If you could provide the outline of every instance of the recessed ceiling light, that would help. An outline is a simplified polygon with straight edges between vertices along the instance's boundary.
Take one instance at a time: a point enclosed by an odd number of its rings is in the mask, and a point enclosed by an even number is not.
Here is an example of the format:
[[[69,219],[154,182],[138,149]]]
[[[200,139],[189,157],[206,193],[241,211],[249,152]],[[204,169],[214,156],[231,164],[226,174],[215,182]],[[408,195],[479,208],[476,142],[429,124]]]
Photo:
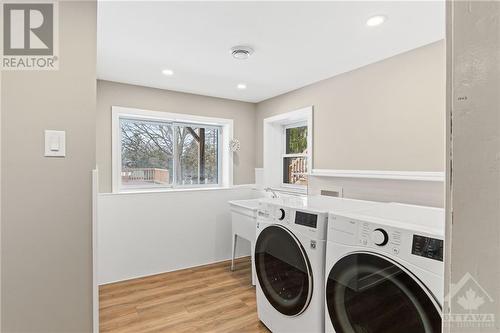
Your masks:
[[[163,71],[162,69],[162,74],[166,76],[172,76],[174,74],[173,70],[169,69],[164,69]]]
[[[241,46],[235,46],[230,49],[230,52],[233,57],[234,58],[240,60],[244,60],[249,58],[254,52],[254,51],[251,47],[247,46],[243,46],[239,45]]]
[[[387,19],[387,17],[383,15],[378,15],[370,17],[366,22],[366,25],[370,27],[373,27],[378,26],[384,23]]]
[[[247,88],[247,85],[244,83],[240,83],[237,85],[237,89],[242,90],[243,90]]]

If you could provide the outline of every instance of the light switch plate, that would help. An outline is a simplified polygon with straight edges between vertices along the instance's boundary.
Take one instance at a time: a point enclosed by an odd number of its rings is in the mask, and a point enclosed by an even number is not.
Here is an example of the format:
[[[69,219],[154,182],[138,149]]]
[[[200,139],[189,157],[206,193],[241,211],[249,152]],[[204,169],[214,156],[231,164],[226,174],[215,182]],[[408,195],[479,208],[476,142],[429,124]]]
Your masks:
[[[49,130],[45,130],[45,152],[44,157],[65,157],[66,153],[65,152],[65,131]]]

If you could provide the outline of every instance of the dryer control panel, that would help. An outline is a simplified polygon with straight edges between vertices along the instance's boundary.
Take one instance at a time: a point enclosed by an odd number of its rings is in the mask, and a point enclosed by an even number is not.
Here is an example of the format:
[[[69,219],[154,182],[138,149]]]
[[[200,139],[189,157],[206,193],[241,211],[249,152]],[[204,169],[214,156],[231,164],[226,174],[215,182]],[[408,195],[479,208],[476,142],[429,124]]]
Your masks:
[[[443,261],[443,240],[414,234],[413,236],[412,249],[412,254],[440,261]]]
[[[349,217],[330,214],[328,240],[338,246],[344,246],[352,251],[365,251],[379,253],[393,258],[397,258],[402,262],[407,262],[426,270],[442,276],[443,275],[444,267],[442,260],[443,255],[442,251],[443,237],[433,233],[429,233],[424,230],[415,231],[411,226],[396,222],[384,221],[384,223],[360,220],[353,217]]]

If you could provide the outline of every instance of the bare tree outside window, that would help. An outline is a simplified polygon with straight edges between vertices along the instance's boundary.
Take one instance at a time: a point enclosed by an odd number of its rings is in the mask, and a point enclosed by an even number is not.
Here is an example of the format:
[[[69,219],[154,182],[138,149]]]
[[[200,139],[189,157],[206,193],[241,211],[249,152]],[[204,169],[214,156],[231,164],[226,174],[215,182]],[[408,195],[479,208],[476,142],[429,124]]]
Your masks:
[[[182,125],[178,125],[166,122],[131,119],[120,119],[121,141],[121,176],[122,186],[131,188],[136,187],[160,187],[186,185],[218,184],[219,176],[218,156],[219,152],[219,127],[210,127]]]
[[[203,184],[218,184],[218,148],[219,128],[210,128],[183,126],[177,128],[177,156],[176,160],[177,166],[177,183],[182,185]]]

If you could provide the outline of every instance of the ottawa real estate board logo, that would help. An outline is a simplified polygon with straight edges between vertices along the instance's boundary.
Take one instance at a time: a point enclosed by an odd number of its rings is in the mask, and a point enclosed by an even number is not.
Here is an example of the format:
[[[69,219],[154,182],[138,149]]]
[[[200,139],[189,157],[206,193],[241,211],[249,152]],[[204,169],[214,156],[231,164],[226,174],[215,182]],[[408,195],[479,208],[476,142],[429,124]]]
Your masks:
[[[457,283],[451,284],[449,293],[445,298],[452,310],[451,312],[444,315],[444,326],[451,327],[453,331],[459,332],[463,330],[467,332],[496,332],[495,325],[495,303],[493,299],[490,295],[470,273],[466,273]]]
[[[58,70],[58,6],[57,2],[41,2],[37,3],[17,2],[7,3],[3,2],[1,9],[2,25],[2,49],[1,70]]]

